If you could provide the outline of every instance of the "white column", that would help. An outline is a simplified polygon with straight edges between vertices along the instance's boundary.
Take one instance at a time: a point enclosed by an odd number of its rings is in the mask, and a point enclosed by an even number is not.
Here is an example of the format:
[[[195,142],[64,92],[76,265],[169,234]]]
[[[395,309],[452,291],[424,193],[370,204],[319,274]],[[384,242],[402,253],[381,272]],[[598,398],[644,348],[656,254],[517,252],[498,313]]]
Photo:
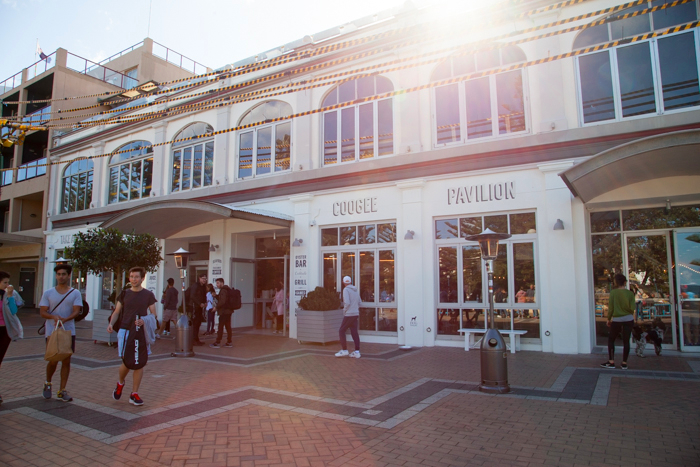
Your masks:
[[[322,266],[320,255],[320,237],[317,226],[310,226],[311,218],[310,218],[313,195],[302,195],[289,198],[294,204],[294,224],[290,230],[290,242],[300,241],[301,245],[296,247],[292,245],[290,249],[290,288],[289,292],[290,303],[289,338],[297,338],[296,303],[300,297],[296,291],[310,291],[321,284]]]
[[[216,135],[214,138],[214,154],[213,181],[214,185],[224,185],[235,179],[235,168],[236,158],[233,152],[229,158],[229,139],[235,137],[228,133]],[[217,118],[215,130],[225,129],[230,127],[230,118],[231,108],[224,107],[217,110]]]
[[[92,198],[89,204],[89,208],[96,208],[105,206],[107,203],[109,180],[109,175],[107,167],[109,163],[109,157],[99,157],[93,160],[93,181]],[[105,148],[105,143],[103,141],[92,144],[92,155],[100,155],[104,154]]]
[[[151,197],[163,196],[169,193],[169,186],[171,163],[169,155],[170,151],[169,145],[163,145],[153,148],[153,169]],[[155,131],[154,144],[165,142],[168,122],[164,121],[159,121],[151,126]]]
[[[400,216],[397,220],[397,282],[399,286],[398,295],[398,338],[399,344],[419,347],[426,345],[433,345],[435,329],[429,317],[433,315],[431,297],[426,292],[426,286],[432,279],[425,280],[427,276],[432,277],[430,271],[426,271],[423,254],[424,242],[430,242],[429,234],[423,227],[423,188],[426,180],[413,180],[399,183],[396,186],[402,191],[402,204]],[[408,230],[413,231],[413,239],[404,239]]]

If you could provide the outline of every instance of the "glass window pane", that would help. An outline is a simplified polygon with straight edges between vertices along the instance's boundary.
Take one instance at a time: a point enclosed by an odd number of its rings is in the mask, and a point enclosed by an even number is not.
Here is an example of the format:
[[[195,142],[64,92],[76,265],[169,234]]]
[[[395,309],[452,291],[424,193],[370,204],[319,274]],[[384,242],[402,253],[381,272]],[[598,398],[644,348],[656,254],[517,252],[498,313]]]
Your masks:
[[[485,310],[481,309],[462,309],[462,322],[460,326],[463,328],[474,329],[486,329],[485,316]]]
[[[341,161],[344,162],[355,160],[355,107],[343,109],[341,111]]]
[[[337,253],[323,253],[323,287],[328,290],[337,291]]]
[[[173,154],[172,182],[171,191],[174,192],[179,191],[180,187],[181,159],[181,152],[176,150]]]
[[[379,302],[390,303],[395,302],[395,254],[394,250],[379,250]]]
[[[119,185],[119,202],[128,200],[129,193],[130,171],[130,164],[127,163],[120,166]]]
[[[591,232],[595,233],[599,233],[616,231],[620,231],[620,211],[597,212],[590,213]]]
[[[213,167],[214,145],[214,141],[205,143],[205,150],[204,173],[204,186],[211,186],[213,181]]]
[[[322,246],[338,246],[338,228],[323,228],[322,231]]]
[[[192,188],[197,188],[201,187],[202,183],[203,161],[203,145],[199,144],[194,147],[193,173],[192,178]]]
[[[499,51],[500,50],[496,49],[479,52],[476,55],[476,66],[477,70],[484,70],[490,68],[498,67],[500,59],[499,56]]]
[[[473,55],[467,55],[465,56],[456,56],[452,58],[452,76],[459,76],[474,72],[476,71],[475,56]]]
[[[507,215],[497,215],[495,216],[484,216],[484,229],[490,229],[495,232],[500,233],[508,233],[508,225],[507,221],[508,217]]]
[[[375,94],[374,89],[374,76],[365,77],[361,78],[356,81],[357,85],[357,99],[372,96]]]
[[[608,303],[609,295],[610,291],[613,287],[613,278],[616,273],[624,273],[622,267],[621,242],[620,234],[613,234],[609,235],[595,235],[591,237],[592,264],[595,299],[596,345],[606,345],[608,333],[607,321]]]
[[[354,284],[357,284],[356,267],[355,259],[357,254],[353,251],[349,252],[341,252],[341,271],[340,278],[347,276],[351,277]]]
[[[76,209],[77,211],[85,209],[86,199],[86,190],[87,180],[86,175],[87,174],[83,173],[74,177],[78,177],[78,187]]]
[[[69,212],[75,212],[77,209],[78,185],[79,180],[77,175],[73,175],[70,179],[70,185],[69,208]]]
[[[292,107],[287,103],[279,101],[268,101],[255,107],[246,113],[240,121],[239,126],[247,125],[253,123],[259,123],[274,119],[283,118],[292,115]]]
[[[512,235],[521,234],[527,234],[536,233],[536,218],[535,213],[524,213],[520,214],[510,214],[510,232]]]
[[[670,37],[658,39],[658,47],[661,75],[664,107],[666,111],[700,104],[700,95],[698,81],[698,73],[695,40],[693,32]]]
[[[186,190],[190,188],[191,179],[192,159],[192,147],[183,149],[183,158],[182,181],[182,189]]]
[[[482,294],[483,294],[481,265],[482,263],[480,247],[477,245],[462,246],[463,268],[463,302],[475,302],[482,303]]]
[[[498,249],[498,254],[493,265],[494,269],[493,273],[494,281],[494,303],[508,303],[508,270],[507,263],[508,251],[507,244],[501,244]]]
[[[390,155],[394,153],[393,142],[394,137],[393,126],[393,109],[392,107],[393,99],[385,99],[377,102],[378,122],[378,152],[379,156]]]
[[[654,87],[651,64],[650,47],[648,42],[617,49],[618,64],[623,117],[626,117],[656,112]]]
[[[389,79],[382,76],[375,76],[376,94],[381,94],[393,91],[393,84]]]
[[[579,57],[579,77],[581,89],[583,117],[585,123],[596,122],[615,118],[615,114],[610,61],[610,56],[608,51],[598,53]]]
[[[375,243],[376,237],[376,232],[375,225],[371,224],[373,225],[368,225],[358,226],[358,244],[371,244]]]
[[[338,146],[337,135],[337,111],[324,114],[324,165],[328,165],[337,163]]]
[[[457,248],[452,246],[450,247],[440,247],[438,256],[439,258],[439,303],[457,303],[458,299],[457,268]]]
[[[436,239],[457,238],[458,234],[458,224],[457,219],[447,219],[445,220],[436,220]]]
[[[238,177],[241,178],[252,176],[253,144],[253,132],[248,132],[240,135],[239,140],[239,160]]]
[[[370,103],[359,106],[358,110],[359,114],[359,140],[360,159],[372,158],[374,155],[374,130],[373,103]]]
[[[651,31],[650,20],[650,15],[642,15],[634,16],[620,20],[614,21],[610,23],[611,36],[613,40],[629,37]],[[611,19],[619,16],[648,8],[646,1],[645,3],[623,10],[617,15],[612,15]]]
[[[577,49],[592,45],[609,41],[609,33],[607,24],[600,25],[585,29],[575,39],[573,48]]]
[[[340,245],[352,245],[356,244],[356,226],[347,226],[339,228],[340,238]]]
[[[436,128],[437,144],[443,144],[460,141],[461,140],[460,127],[459,102],[459,96],[457,84],[446,86],[435,88],[435,96]]]
[[[356,80],[353,80],[340,84],[338,88],[338,103],[348,102],[356,99],[356,94],[355,90],[356,84]]]
[[[117,202],[118,185],[119,175],[119,167],[110,167],[110,177],[109,188],[108,203],[111,204]]]
[[[373,308],[360,308],[359,323],[359,330],[370,331],[376,331],[376,310]]]
[[[291,122],[285,122],[287,123],[280,124],[275,127],[275,172],[289,170],[290,166],[291,140]]]
[[[374,292],[375,294],[375,272],[374,263],[375,251],[359,251],[360,269],[360,278],[359,289],[361,300],[364,302],[375,302]]]
[[[642,230],[647,229],[670,228],[693,227],[700,226],[700,209],[696,206],[674,206],[668,213],[662,208],[654,208],[630,210],[626,210],[622,211],[623,226],[625,230]]]
[[[451,71],[452,64],[451,63],[452,59],[447,59],[435,68],[431,76],[431,81],[437,81],[448,78],[452,76]]]
[[[61,213],[65,213],[69,212],[70,196],[70,177],[63,177],[62,198],[62,208]]]
[[[653,26],[655,30],[664,29],[677,25],[697,20],[697,2],[690,2],[685,4],[679,5],[672,8],[666,8],[652,13],[653,19]],[[651,5],[654,6],[670,3],[670,0],[654,0]]]
[[[92,200],[93,175],[94,175],[92,170],[91,170],[87,172],[87,177],[88,177],[87,181],[86,202],[85,208],[83,209],[88,209],[90,208],[90,204]]]
[[[501,62],[503,65],[525,61],[526,57],[523,51],[519,47],[515,46],[508,46],[501,49]]]
[[[378,317],[377,322],[379,331],[388,332],[397,332],[397,308],[378,308]]]
[[[514,274],[514,289],[516,292],[516,303],[521,303],[534,302],[535,292],[535,274],[534,251],[534,243],[515,243],[513,246],[513,254],[514,258],[513,262]],[[528,292],[533,299],[528,301]]]
[[[336,87],[327,95],[323,102],[323,107],[326,107],[331,105],[335,105],[337,102],[337,87]]]
[[[149,197],[152,189],[153,159],[150,158],[143,161],[143,169],[142,192],[142,197]]]
[[[141,161],[136,161],[131,164],[131,182],[130,199],[139,199],[141,192]]]
[[[489,78],[485,77],[479,79],[467,81],[465,84],[467,119],[467,139],[492,136],[492,125],[490,89]]]
[[[378,228],[377,239],[378,243],[392,243],[396,242],[396,223],[385,223],[383,224],[378,224]]]
[[[438,335],[459,335],[460,321],[459,323],[460,313],[460,309],[438,309],[437,324],[438,329],[437,332]]]
[[[496,75],[497,101],[498,105],[499,125],[499,134],[505,134],[513,132],[523,131],[526,129],[525,122],[522,79],[521,70]]]
[[[271,151],[272,127],[266,127],[257,129],[257,143],[256,166],[256,175],[267,174],[271,172]]]
[[[466,236],[474,235],[479,234],[483,231],[482,226],[482,217],[470,217],[468,218],[460,218],[460,234],[461,238],[466,238]]]

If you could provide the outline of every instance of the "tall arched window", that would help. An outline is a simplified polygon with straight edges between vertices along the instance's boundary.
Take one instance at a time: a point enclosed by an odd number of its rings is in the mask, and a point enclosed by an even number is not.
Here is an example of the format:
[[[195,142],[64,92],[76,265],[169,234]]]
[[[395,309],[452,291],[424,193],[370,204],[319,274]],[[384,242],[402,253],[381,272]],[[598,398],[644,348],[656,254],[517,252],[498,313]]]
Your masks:
[[[437,145],[465,142],[467,140],[526,131],[523,90],[522,70],[515,70],[438,87],[434,91],[435,115],[435,140]],[[520,49],[514,46],[482,51],[472,55],[463,55],[450,57],[436,68],[432,74],[431,81],[436,81],[510,64],[525,61],[525,55]]]
[[[128,143],[118,148],[115,152],[125,151],[114,155],[110,158],[109,173],[109,204],[143,198],[149,196],[152,188],[153,160],[153,150],[150,142],[141,140]]]
[[[393,99],[390,97],[323,113],[324,164],[328,165],[394,154]],[[390,80],[381,76],[372,76],[346,82],[334,88],[324,99],[321,107],[325,107],[366,97],[393,91],[393,86]]]
[[[239,135],[238,160],[238,178],[243,178],[285,171],[290,170],[291,142],[291,121],[283,121],[257,126],[249,130],[243,130]],[[239,126],[258,122],[263,122],[292,115],[292,108],[289,104],[279,101],[269,101],[253,108],[242,117]]]
[[[213,166],[214,144],[213,135],[209,138],[198,138],[193,141],[185,141],[172,143],[172,179],[171,192],[198,188],[212,185],[213,175]],[[214,130],[212,126],[202,122],[196,122],[189,125],[176,134],[173,140],[213,134]]]
[[[698,28],[622,45],[577,57],[579,85],[580,118],[584,124],[622,119],[644,115],[654,115],[700,105],[700,87],[698,77]],[[651,14],[627,16],[631,13],[662,4],[661,0],[655,0],[617,12],[609,18],[610,22],[583,30],[574,40],[574,50],[594,45],[659,30],[698,20],[698,1],[692,2],[656,11]]]
[[[88,209],[92,197],[93,177],[93,160],[81,159],[73,162],[65,168],[62,179],[62,213],[73,212]]]

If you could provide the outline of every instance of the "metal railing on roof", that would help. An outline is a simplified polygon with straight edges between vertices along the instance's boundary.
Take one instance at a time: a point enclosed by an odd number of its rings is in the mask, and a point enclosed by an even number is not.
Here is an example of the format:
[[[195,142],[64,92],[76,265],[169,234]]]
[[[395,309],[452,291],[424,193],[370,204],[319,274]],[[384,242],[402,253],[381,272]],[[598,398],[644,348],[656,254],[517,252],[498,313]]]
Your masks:
[[[66,66],[70,69],[119,87],[125,89],[130,89],[138,84],[137,80],[121,73],[89,60],[68,52]]]
[[[193,73],[197,75],[206,73],[208,69],[206,66],[201,64],[154,41],[153,42],[153,55],[163,59],[172,64],[179,66],[180,68]]]
[[[22,70],[4,81],[0,82],[0,94],[3,94],[13,89],[18,86],[22,83]]]
[[[142,41],[138,43],[119,52],[105,59],[98,62],[99,65],[103,65],[132,51],[135,49],[140,47],[144,45],[144,41]]]

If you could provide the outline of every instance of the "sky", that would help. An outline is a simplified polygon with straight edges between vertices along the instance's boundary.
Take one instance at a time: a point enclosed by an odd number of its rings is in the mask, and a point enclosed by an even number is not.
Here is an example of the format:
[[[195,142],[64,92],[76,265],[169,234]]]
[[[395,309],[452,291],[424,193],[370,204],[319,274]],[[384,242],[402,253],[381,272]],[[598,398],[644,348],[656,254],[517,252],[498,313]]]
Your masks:
[[[150,37],[155,41],[206,66],[215,69],[309,35],[391,8],[404,6],[404,0],[196,0],[124,0],[118,1],[88,0],[0,0],[0,16],[3,20],[4,47],[0,53],[0,82],[40,59],[36,56],[37,39],[41,48],[47,55],[61,47],[78,56],[97,62]],[[413,0],[414,5],[427,5],[434,0]]]

